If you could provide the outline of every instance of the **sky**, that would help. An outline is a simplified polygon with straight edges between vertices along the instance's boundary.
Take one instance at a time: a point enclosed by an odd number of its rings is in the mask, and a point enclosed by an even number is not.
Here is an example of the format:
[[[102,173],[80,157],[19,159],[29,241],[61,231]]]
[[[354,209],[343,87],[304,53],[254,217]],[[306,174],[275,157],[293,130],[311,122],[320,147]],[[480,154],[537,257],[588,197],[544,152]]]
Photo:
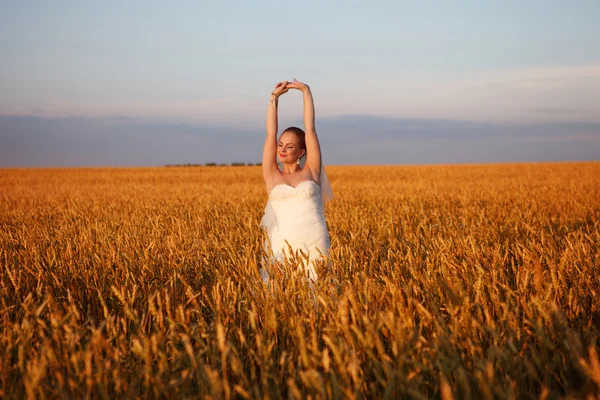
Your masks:
[[[266,107],[275,82],[296,78],[310,85],[315,100],[317,128],[326,164],[426,164],[587,160],[600,160],[600,17],[600,4],[597,0],[559,1],[358,2],[282,1],[227,2],[181,1],[76,2],[60,1],[0,2],[0,167],[156,165],[215,162],[258,162],[261,157]],[[302,96],[291,91],[280,98],[280,128],[302,124]]]

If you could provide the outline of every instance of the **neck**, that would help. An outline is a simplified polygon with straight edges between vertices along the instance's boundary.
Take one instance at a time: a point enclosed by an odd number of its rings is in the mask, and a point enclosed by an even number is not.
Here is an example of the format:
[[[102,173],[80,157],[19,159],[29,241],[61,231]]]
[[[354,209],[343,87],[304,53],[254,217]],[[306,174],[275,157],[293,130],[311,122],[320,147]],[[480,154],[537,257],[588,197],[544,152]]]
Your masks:
[[[282,173],[285,174],[292,174],[301,170],[300,166],[296,163],[292,163],[294,164],[283,164]]]

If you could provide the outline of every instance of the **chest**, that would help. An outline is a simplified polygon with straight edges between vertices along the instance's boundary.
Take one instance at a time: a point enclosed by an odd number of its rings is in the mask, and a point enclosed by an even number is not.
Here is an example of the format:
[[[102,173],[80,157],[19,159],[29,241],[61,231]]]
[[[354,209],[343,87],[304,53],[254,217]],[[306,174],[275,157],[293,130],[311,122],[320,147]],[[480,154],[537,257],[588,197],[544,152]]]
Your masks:
[[[302,172],[297,173],[290,175],[288,175],[281,173],[273,183],[273,186],[280,185],[286,185],[295,188],[303,182],[309,180],[313,180],[309,172],[302,171]]]

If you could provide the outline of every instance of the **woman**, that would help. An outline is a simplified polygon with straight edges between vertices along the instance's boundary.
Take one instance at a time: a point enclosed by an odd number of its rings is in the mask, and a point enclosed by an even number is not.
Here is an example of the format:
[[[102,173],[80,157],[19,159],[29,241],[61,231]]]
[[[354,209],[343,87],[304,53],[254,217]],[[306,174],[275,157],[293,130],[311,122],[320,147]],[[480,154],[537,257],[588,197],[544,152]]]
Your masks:
[[[264,180],[269,198],[261,224],[268,237],[265,248],[268,254],[272,253],[271,261],[283,262],[286,256],[290,257],[288,245],[294,253],[300,255],[299,250],[309,257],[305,272],[311,283],[317,282],[317,274],[314,261],[328,255],[330,243],[329,235],[326,224],[323,204],[332,198],[331,189],[323,169],[321,151],[315,128],[313,99],[309,86],[294,79],[293,82],[279,82],[272,93],[267,112],[266,129],[266,138],[263,151],[262,166]],[[304,102],[304,127],[307,132],[295,127],[286,128],[277,141],[278,119],[277,112],[278,98],[290,89],[302,91]],[[264,280],[268,280],[268,271],[263,268],[260,273]],[[282,165],[282,169],[278,167],[277,159]]]

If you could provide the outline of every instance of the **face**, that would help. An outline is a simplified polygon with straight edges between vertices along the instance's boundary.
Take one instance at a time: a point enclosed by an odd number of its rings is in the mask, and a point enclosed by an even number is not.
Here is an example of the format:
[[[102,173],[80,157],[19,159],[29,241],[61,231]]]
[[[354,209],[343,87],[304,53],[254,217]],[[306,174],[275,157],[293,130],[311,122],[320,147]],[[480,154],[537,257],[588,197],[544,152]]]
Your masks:
[[[278,159],[281,163],[286,164],[293,164],[297,162],[297,160],[305,154],[305,150],[299,147],[299,142],[297,137],[294,133],[290,132],[286,132],[281,135],[278,143],[277,150]]]

